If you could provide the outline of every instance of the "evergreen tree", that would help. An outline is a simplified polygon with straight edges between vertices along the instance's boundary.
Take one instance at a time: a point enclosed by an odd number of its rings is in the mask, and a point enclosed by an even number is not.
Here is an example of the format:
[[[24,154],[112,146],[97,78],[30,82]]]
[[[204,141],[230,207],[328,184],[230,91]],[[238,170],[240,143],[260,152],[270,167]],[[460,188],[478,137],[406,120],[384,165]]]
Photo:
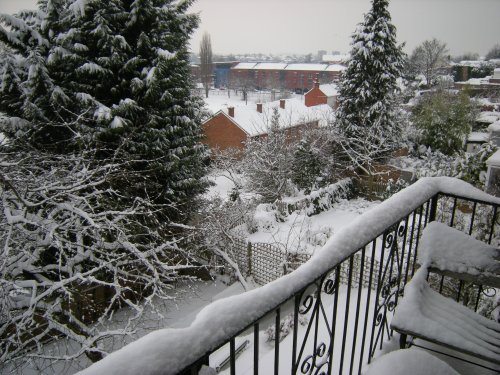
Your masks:
[[[391,19],[388,9],[388,0],[373,0],[371,10],[365,15],[363,23],[359,24],[357,30],[353,35],[351,57],[347,69],[343,75],[340,84],[339,106],[337,114],[337,125],[344,138],[343,144],[352,160],[360,166],[367,162],[394,148],[399,126],[396,120],[395,101],[395,95],[398,91],[397,80],[402,74],[404,63],[404,56],[401,45],[397,45],[396,36],[396,27],[391,23]]]
[[[302,139],[294,152],[291,171],[291,177],[293,182],[300,188],[305,190],[306,194],[309,194],[311,190],[315,188],[315,184],[320,176],[321,178],[321,165],[320,158],[316,150],[313,148],[309,139]]]
[[[47,149],[53,149],[57,152],[71,152],[85,144],[97,148],[99,158],[112,157],[126,165],[122,178],[112,184],[126,199],[147,198],[172,208],[167,215],[172,218],[181,212],[177,206],[188,202],[207,186],[203,180],[205,149],[200,145],[202,100],[190,94],[191,82],[187,48],[190,36],[198,23],[198,16],[185,13],[193,1],[154,0],[134,1],[121,0],[84,2],[72,0],[44,0],[39,3],[40,11],[18,15],[21,19],[4,15],[1,20],[13,29],[0,32],[3,41],[24,57],[18,68],[23,74],[19,81],[24,90],[22,107],[25,113],[15,113],[4,104],[0,109],[12,118],[2,125],[2,131],[12,138],[18,138],[19,134],[13,125],[12,117],[21,117],[29,123],[25,136],[33,145]],[[16,107],[13,85],[10,92],[2,90],[2,98],[9,97],[9,107]],[[10,73],[6,81],[14,81],[14,74]]]
[[[477,108],[466,93],[462,92],[457,94],[442,90],[438,90],[430,95],[422,98],[413,110],[412,117],[414,123],[417,129],[421,131],[420,138],[420,143],[431,148],[433,150],[438,150],[447,155],[454,155],[460,152],[463,148],[466,138],[470,132],[477,114]]]

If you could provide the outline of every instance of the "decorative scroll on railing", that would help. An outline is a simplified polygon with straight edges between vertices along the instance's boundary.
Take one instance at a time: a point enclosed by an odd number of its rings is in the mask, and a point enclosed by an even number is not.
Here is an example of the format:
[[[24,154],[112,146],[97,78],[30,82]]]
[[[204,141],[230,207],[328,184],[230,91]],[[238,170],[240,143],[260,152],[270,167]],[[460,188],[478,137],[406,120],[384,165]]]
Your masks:
[[[225,374],[359,374],[392,334],[389,324],[405,286],[416,270],[418,245],[423,228],[431,221],[438,220],[457,227],[458,219],[466,232],[494,243],[499,232],[498,211],[500,200],[477,190],[459,180],[444,178],[420,180],[368,212],[331,239],[320,252],[292,273],[248,293],[217,302],[207,307],[190,327],[145,337],[138,343],[124,348],[86,370],[83,374],[132,374],[140,369],[141,357],[135,352],[143,345],[150,344],[155,350],[147,358],[161,364],[161,371],[152,370],[147,372],[153,374],[197,374],[203,366],[220,369]],[[229,357],[228,366],[220,366],[220,357]],[[236,354],[236,348],[246,341],[245,349]],[[353,266],[356,261],[360,262],[359,267]]]

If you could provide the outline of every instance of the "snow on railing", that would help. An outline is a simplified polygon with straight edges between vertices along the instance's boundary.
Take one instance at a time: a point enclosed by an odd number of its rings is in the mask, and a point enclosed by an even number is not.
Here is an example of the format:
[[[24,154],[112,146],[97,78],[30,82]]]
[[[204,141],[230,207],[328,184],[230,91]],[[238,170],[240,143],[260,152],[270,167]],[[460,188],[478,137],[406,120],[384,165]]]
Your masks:
[[[312,285],[318,286],[318,294],[314,294],[315,308],[323,303],[320,293],[332,294],[339,290],[338,275],[334,281],[327,278],[340,269],[340,264],[361,250],[364,257],[366,248],[375,250],[382,243],[382,262],[384,258],[384,248],[389,253],[401,251],[394,238],[402,236],[403,255],[407,255],[408,260],[405,277],[402,264],[396,279],[407,282],[412,244],[420,227],[414,231],[417,221],[432,220],[433,212],[431,200],[435,202],[438,193],[447,194],[474,201],[485,202],[496,206],[500,205],[500,199],[491,196],[460,180],[444,177],[422,179],[370,210],[337,233],[306,263],[293,272],[262,287],[241,294],[216,301],[204,308],[189,327],[178,329],[163,329],[155,331],[135,341],[79,373],[83,375],[98,374],[176,374],[201,360],[206,363],[206,356],[230,340],[234,349],[234,337],[255,323],[255,333],[259,330],[257,321],[268,313],[276,311],[276,321],[280,322],[280,307],[285,302],[295,300],[295,315],[304,313],[299,309],[305,307],[308,312],[313,303],[313,297],[304,291]],[[379,317],[394,308],[395,304],[379,305],[379,298],[388,299],[387,294],[394,285],[393,268],[399,267],[395,259],[385,261],[385,269],[379,272],[378,277],[374,311],[369,310],[370,298],[369,293],[364,322],[362,344],[363,349],[367,332],[371,330],[370,348],[364,354],[361,348],[361,362],[368,353],[368,361],[379,337],[374,338],[375,325],[380,324]],[[297,327],[294,327],[294,342],[291,368],[293,373],[315,365],[318,370],[327,363],[331,368],[333,360],[333,343],[317,345],[315,335],[313,353],[304,359],[302,355],[307,339],[297,349],[296,336]],[[347,322],[346,313],[340,365],[342,370]],[[356,312],[356,331],[358,326],[359,305]],[[274,359],[280,358],[278,343]],[[402,288],[391,294],[396,299]],[[389,280],[382,286],[387,270]],[[355,355],[351,353],[351,372]],[[319,312],[310,320],[319,319]],[[256,341],[254,349],[258,351],[259,347]],[[347,299],[349,306],[350,296],[348,290]],[[358,293],[358,305],[362,293]],[[333,319],[331,325],[338,323]],[[327,349],[329,357],[325,360]],[[406,254],[404,246],[408,246]],[[334,317],[337,312],[336,303]]]

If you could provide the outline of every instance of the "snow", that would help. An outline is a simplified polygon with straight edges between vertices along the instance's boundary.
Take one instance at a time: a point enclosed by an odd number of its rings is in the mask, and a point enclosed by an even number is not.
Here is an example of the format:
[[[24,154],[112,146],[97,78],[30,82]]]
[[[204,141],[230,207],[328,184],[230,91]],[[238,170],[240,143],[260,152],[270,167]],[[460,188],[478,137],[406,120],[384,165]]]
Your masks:
[[[424,229],[419,249],[419,259],[421,264],[428,265],[443,270],[474,275],[494,276],[499,269],[500,263],[493,257],[499,252],[496,248],[481,241],[479,241],[460,231],[438,222],[432,222]]]
[[[85,9],[87,5],[91,0],[75,0],[69,7],[69,9],[76,15],[81,14],[79,15],[84,15],[85,13]]]
[[[446,177],[424,178],[375,207],[356,219],[332,236],[323,247],[306,263],[293,272],[259,288],[230,298],[217,301],[204,308],[189,327],[181,329],[162,329],[151,333],[115,352],[80,373],[84,375],[103,374],[174,374],[209,351],[214,349],[230,337],[243,329],[282,301],[284,301],[359,249],[376,237],[396,221],[406,216],[438,192],[452,193],[469,198],[500,203],[500,199],[491,196],[462,181]],[[413,312],[409,311],[407,316],[412,316]]]
[[[500,121],[500,112],[482,111],[479,115],[477,122],[488,123],[486,124],[491,124],[497,121]]]
[[[500,120],[496,120],[496,121],[489,125],[488,127],[488,131],[492,133],[496,133],[500,132]],[[499,115],[500,117],[500,112]]]
[[[215,184],[209,187],[208,191],[203,195],[208,199],[212,199],[218,196],[226,200],[230,193],[235,186],[233,182],[225,176],[209,176],[209,180]]]
[[[336,96],[339,94],[338,90],[338,86],[335,84],[322,84],[324,85],[320,85],[319,88],[327,97]]]
[[[398,304],[396,312],[390,324],[404,330],[417,333],[427,338],[434,340],[475,353],[493,358],[500,356],[500,328],[499,324],[476,313],[451,299],[443,296],[431,289],[426,281],[427,271],[423,266],[417,272],[405,288],[405,294]],[[497,346],[490,344],[496,342]]]
[[[370,365],[365,375],[428,375],[432,374],[449,375],[460,375],[455,370],[443,361],[423,350],[411,349],[397,350],[382,356]]]
[[[471,132],[468,137],[468,142],[488,142],[489,138],[489,133],[481,132]]]
[[[177,54],[175,53],[173,53],[167,50],[164,50],[160,48],[158,48],[157,51],[158,55],[162,57],[167,60],[176,58]]]
[[[495,67],[493,77],[491,78],[496,79],[500,79],[500,68],[496,68]]]
[[[332,209],[310,217],[303,211],[296,211],[284,218],[283,221],[276,221],[276,211],[265,210],[269,207],[265,205],[260,205],[254,217],[257,229],[257,231],[247,236],[246,239],[253,243],[257,242],[274,244],[281,247],[283,251],[290,253],[304,253],[313,254],[321,248],[331,236],[339,231],[355,219],[372,207],[380,202],[369,202],[362,199],[350,200],[352,201],[343,200],[332,207]]]
[[[277,108],[280,116],[280,128],[286,128],[296,126],[316,121],[326,122],[325,120],[331,115],[332,111],[331,107],[326,104],[312,107],[308,107],[299,99],[292,98],[285,101],[285,109],[280,108],[280,101],[276,101],[263,104],[262,113],[257,112],[256,107],[250,106],[240,106],[235,108],[234,118],[231,118],[236,124],[250,136],[255,136],[267,133],[270,126],[274,108]],[[227,108],[222,111],[229,116]]]
[[[237,65],[232,68],[235,70],[245,70],[252,69],[258,64],[256,63],[238,63]]]
[[[326,64],[304,63],[301,64],[295,63],[290,64],[286,63],[268,63],[260,62],[256,63],[255,62],[251,63],[240,63],[234,66],[231,70],[287,70],[310,71],[342,71],[346,69],[346,67],[342,65],[336,64]]]
[[[252,69],[261,70],[282,70],[288,65],[285,63],[259,63]]]
[[[324,64],[315,64],[307,63],[301,64],[295,63],[293,64],[288,64],[285,70],[289,70],[308,71],[325,71],[328,65]]]
[[[94,63],[86,63],[76,69],[79,71],[84,72],[86,72],[92,74],[101,73],[106,71],[106,69],[105,69],[99,65]]]
[[[173,293],[176,298],[165,302],[157,301],[156,304],[161,310],[161,316],[151,313],[146,313],[137,326],[133,336],[125,339],[125,343],[117,340],[107,342],[106,350],[118,350],[121,346],[146,334],[153,329],[163,328],[167,327],[174,328],[181,328],[189,326],[203,307],[217,300],[242,293],[244,290],[240,283],[235,283],[229,286],[221,281],[217,280],[207,282],[201,281],[179,285]],[[58,374],[71,374],[91,365],[91,363],[84,355],[75,360],[66,362],[60,362],[52,367],[53,373]],[[59,346],[64,346],[70,344],[65,340],[59,340],[52,343],[48,344],[47,349],[49,353],[57,353]],[[28,368],[23,368],[22,375],[39,375],[40,373],[36,366]],[[114,320],[119,321],[127,314],[126,309],[122,309],[114,314]],[[0,373],[4,370],[8,371],[9,368],[2,368],[0,365]]]
[[[110,126],[111,129],[122,128],[124,125],[125,120],[121,117],[119,116],[115,116],[109,126]]]
[[[348,54],[326,54],[322,56],[322,61],[325,62],[346,62],[350,59],[350,55]]]
[[[496,167],[500,167],[500,149],[499,149],[489,158],[487,159],[486,164],[489,166]]]
[[[344,65],[334,64],[329,64],[325,70],[326,71],[330,71],[341,72],[347,69]]]

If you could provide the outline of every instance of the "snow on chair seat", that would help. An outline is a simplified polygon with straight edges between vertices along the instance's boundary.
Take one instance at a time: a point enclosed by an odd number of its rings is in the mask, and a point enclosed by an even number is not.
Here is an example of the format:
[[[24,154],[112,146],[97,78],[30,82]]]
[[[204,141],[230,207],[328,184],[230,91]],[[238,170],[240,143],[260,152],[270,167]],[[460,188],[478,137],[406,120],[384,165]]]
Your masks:
[[[500,250],[483,242],[479,241],[464,233],[439,222],[432,222],[424,229],[419,248],[419,262],[426,267],[430,271],[461,280],[471,281],[478,285],[485,285],[492,287],[500,288]]]
[[[427,271],[423,266],[406,286],[404,296],[399,302],[391,323],[391,328],[401,334],[403,347],[407,336],[412,336],[460,352],[496,365],[500,365],[500,324],[481,316],[453,300],[443,296],[431,289],[426,280]],[[498,371],[498,367],[492,369]]]
[[[461,375],[445,362],[435,356],[430,354],[423,350],[410,348],[411,349],[397,350],[383,355],[375,360],[369,367],[365,375],[379,375],[383,374],[398,375],[427,375],[431,374],[448,375]]]

